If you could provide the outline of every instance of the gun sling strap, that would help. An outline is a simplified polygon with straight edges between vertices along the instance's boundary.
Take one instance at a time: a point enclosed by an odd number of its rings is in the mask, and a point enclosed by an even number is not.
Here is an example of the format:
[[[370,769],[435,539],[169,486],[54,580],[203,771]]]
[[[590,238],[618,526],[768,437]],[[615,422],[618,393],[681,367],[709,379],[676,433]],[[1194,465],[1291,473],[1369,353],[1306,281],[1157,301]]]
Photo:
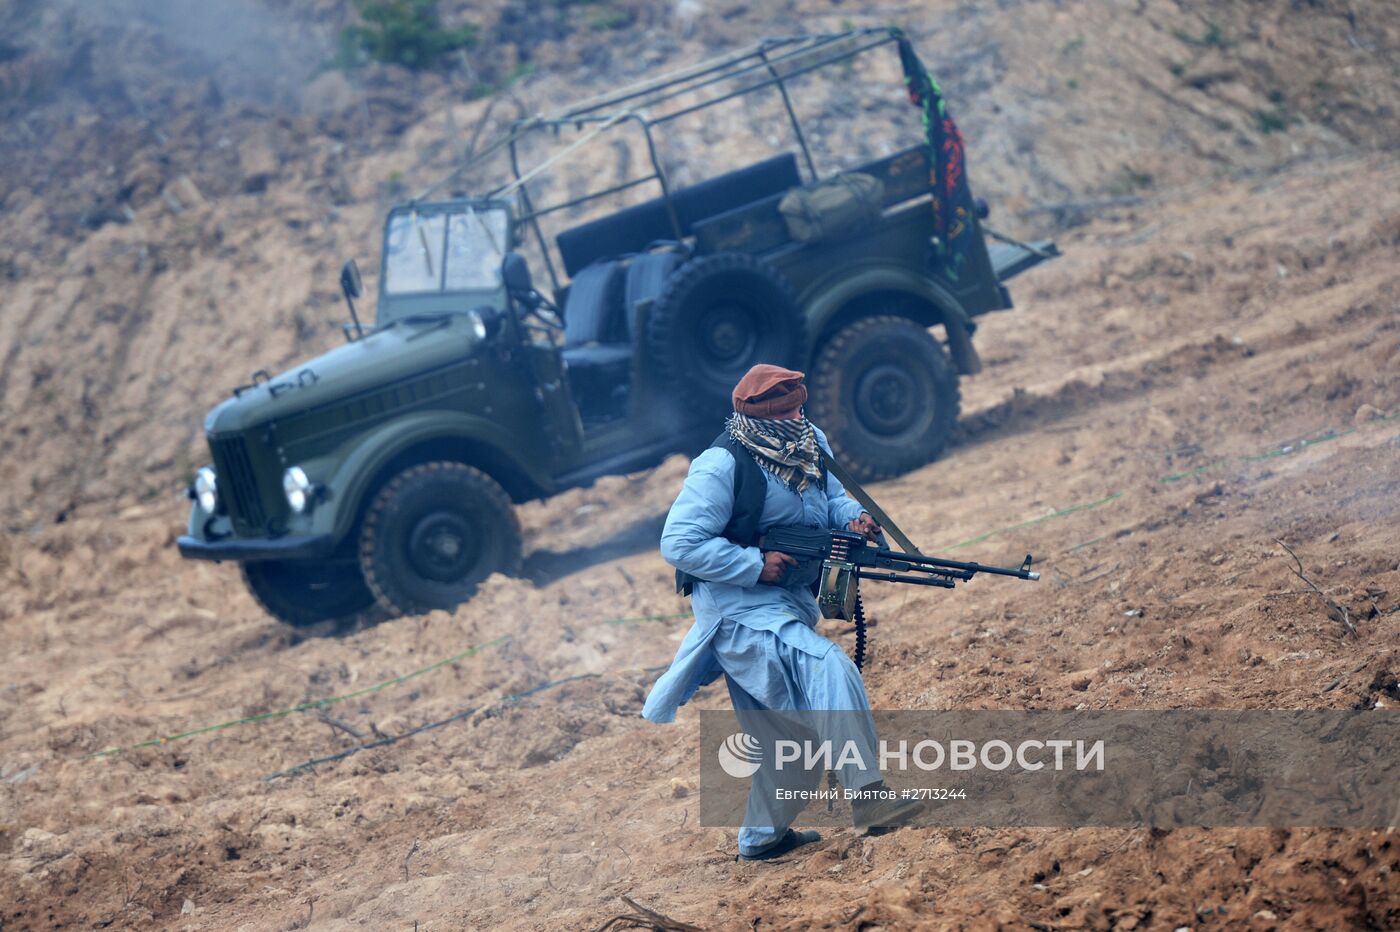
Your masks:
[[[921,551],[903,532],[845,468],[824,450],[821,450],[821,460],[825,468],[840,481],[847,491],[899,545],[904,552],[921,555]]]

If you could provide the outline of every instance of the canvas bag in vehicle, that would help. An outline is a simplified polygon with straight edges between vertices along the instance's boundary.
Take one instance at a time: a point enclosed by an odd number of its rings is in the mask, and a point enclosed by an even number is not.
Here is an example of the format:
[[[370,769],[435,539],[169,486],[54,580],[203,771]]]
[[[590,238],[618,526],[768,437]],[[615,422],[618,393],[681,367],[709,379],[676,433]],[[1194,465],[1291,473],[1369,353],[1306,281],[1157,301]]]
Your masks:
[[[810,186],[789,191],[781,200],[778,206],[791,236],[800,242],[814,242],[852,235],[878,220],[882,212],[884,186],[882,180],[867,174],[853,172],[838,175]]]

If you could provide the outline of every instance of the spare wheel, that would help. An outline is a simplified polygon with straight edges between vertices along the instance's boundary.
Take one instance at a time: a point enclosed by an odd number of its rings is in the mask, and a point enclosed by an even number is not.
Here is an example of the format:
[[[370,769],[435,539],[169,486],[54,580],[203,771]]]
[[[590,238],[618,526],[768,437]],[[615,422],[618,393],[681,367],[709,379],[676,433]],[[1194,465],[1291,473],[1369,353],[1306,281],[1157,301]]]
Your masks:
[[[751,366],[763,362],[794,368],[801,363],[805,346],[805,321],[792,287],[779,272],[756,258],[742,253],[720,253],[688,261],[670,276],[648,313],[645,333],[649,370],[686,406],[698,412],[717,413],[727,409],[733,387]]]

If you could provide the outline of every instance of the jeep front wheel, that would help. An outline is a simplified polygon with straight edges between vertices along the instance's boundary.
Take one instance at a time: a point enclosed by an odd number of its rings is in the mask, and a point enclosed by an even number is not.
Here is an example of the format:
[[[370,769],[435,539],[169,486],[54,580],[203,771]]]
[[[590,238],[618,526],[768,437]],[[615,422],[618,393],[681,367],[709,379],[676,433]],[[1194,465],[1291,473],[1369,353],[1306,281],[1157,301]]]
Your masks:
[[[494,573],[518,574],[521,564],[521,533],[508,496],[499,484],[478,469],[456,462],[433,462],[409,468],[389,481],[375,496],[366,513],[360,536],[360,567],[370,589],[383,608],[398,614],[415,614],[437,609],[450,609],[472,597],[481,582]]]
[[[924,326],[907,318],[885,315],[863,318],[837,332],[818,353],[808,380],[812,392],[808,408],[812,420],[825,432],[836,456],[860,480],[877,480],[897,476],[932,461],[940,454],[957,420],[960,400],[956,373],[945,351]]]
[[[276,560],[241,563],[240,568],[245,584],[257,603],[270,615],[291,626],[305,627],[325,622],[344,621],[375,605],[375,598],[367,586],[357,564],[352,559],[348,561],[304,561]]]

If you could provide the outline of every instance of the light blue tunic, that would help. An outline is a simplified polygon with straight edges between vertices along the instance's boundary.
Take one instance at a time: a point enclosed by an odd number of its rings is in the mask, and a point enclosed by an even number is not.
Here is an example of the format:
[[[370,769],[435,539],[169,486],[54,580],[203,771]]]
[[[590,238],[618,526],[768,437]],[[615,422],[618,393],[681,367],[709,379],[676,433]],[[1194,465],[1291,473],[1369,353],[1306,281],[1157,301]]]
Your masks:
[[[768,639],[748,637],[748,632],[771,632],[788,647],[819,660],[838,647],[813,631],[821,613],[809,588],[801,585],[790,589],[757,583],[764,562],[758,547],[742,547],[720,536],[732,513],[735,460],[726,448],[709,448],[692,462],[686,481],[667,518],[661,540],[661,554],[668,563],[700,580],[693,588],[692,603],[695,618],[670,667],[656,682],[644,706],[643,716],[654,722],[669,722],[698,689],[727,671],[764,709],[847,709],[846,696],[829,696],[801,679],[768,646]],[[764,469],[766,496],[759,526],[761,532],[778,525],[843,528],[863,511],[834,476],[828,475],[825,489],[811,482],[800,495]],[[722,620],[733,621],[738,630],[726,631],[722,643],[726,663],[722,666],[714,648]],[[817,429],[818,444],[830,452],[824,433]]]

